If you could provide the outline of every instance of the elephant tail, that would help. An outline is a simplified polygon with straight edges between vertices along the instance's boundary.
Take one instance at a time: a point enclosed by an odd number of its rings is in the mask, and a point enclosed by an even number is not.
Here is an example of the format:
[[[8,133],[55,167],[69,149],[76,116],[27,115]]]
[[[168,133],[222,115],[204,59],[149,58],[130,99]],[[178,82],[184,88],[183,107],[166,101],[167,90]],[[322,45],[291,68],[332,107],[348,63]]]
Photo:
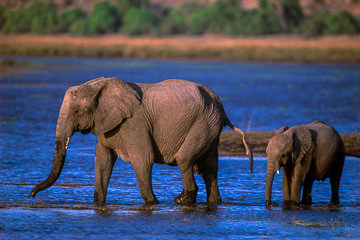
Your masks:
[[[226,125],[233,129],[235,131],[242,135],[242,140],[246,150],[246,154],[249,158],[250,168],[251,173],[253,173],[253,154],[246,141],[245,136],[245,132],[238,128],[233,125],[230,121],[231,120],[227,120],[227,124]]]

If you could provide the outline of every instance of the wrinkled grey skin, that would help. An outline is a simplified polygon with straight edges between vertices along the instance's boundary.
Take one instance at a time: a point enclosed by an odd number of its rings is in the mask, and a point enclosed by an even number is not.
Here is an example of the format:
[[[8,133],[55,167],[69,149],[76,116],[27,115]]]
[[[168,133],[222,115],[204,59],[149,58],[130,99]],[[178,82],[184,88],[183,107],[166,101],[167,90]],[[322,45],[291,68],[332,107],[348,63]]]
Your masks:
[[[221,202],[218,186],[217,174],[218,170],[218,150],[219,136],[223,126],[228,125],[237,131],[242,132],[231,124],[226,115],[219,99],[211,90],[202,85],[182,80],[168,80],[154,84],[141,84],[127,83],[116,78],[99,78],[71,88],[66,91],[60,111],[56,131],[54,160],[51,172],[47,179],[32,190],[30,196],[35,197],[36,193],[51,186],[59,177],[64,164],[67,146],[71,137],[77,130],[85,134],[91,132],[97,136],[97,143],[95,159],[95,182],[94,201],[97,206],[104,206],[109,181],[117,155],[126,162],[130,162],[135,172],[141,194],[146,204],[153,204],[158,202],[153,192],[152,185],[152,168],[154,163],[161,163],[179,167],[183,180],[183,192],[175,198],[174,203],[188,205],[196,202],[197,187],[194,177],[194,168],[203,177],[206,187],[208,202],[216,204]],[[247,148],[248,155],[252,156],[250,152]]]
[[[339,205],[339,186],[345,158],[345,154],[344,145],[341,138],[335,129],[321,121],[316,121],[309,124],[297,126],[289,128],[285,126],[279,129],[269,141],[266,151],[268,160],[267,165],[266,190],[265,198],[267,206],[271,204],[271,194],[273,179],[276,172],[283,166],[283,199],[286,204],[295,205],[299,205],[301,189],[303,187],[302,203],[307,204],[312,204],[312,187],[314,180],[324,180],[330,177],[332,195],[331,200],[332,205]]]

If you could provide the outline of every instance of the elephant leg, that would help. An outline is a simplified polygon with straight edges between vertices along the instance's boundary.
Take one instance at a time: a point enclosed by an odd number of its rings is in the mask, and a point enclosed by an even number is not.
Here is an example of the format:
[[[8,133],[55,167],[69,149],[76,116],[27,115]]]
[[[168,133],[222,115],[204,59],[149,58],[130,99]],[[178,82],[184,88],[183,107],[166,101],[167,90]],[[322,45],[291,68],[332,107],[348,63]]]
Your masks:
[[[331,205],[335,205],[336,206],[340,205],[339,196],[339,189],[342,172],[345,158],[346,157],[342,155],[339,159],[341,159],[339,162],[338,166],[334,169],[336,169],[330,178],[331,189],[332,193],[331,200]]]
[[[287,167],[283,167],[283,175],[282,182],[283,196],[283,200],[285,204],[286,204],[290,203],[291,199],[291,190],[290,192],[291,185],[291,181],[292,179],[288,168]]]
[[[111,149],[105,147],[98,143],[97,145],[95,159],[95,185],[94,198],[94,202],[96,206],[103,206],[105,203],[107,192],[109,182],[112,172],[113,167],[115,163],[117,156],[115,152]]]
[[[341,173],[339,174],[337,174],[330,177],[331,190],[332,194],[331,197],[331,205],[338,205],[340,204],[339,199],[339,187],[340,183]]]
[[[299,166],[295,166],[291,184],[291,204],[298,205],[299,205],[300,201],[301,188],[302,188],[304,181],[305,175],[303,167]]]
[[[216,147],[215,146],[208,156],[198,163],[199,174],[201,175],[205,183],[207,195],[207,200],[208,204],[218,204],[222,202],[218,186],[218,148]]]
[[[312,202],[312,188],[314,180],[312,177],[308,176],[307,176],[304,183],[303,190],[302,203],[308,205],[310,205]]]
[[[153,161],[149,160],[144,157],[143,159],[134,159],[132,162],[132,166],[135,172],[135,173],[138,183],[141,195],[145,202],[145,204],[155,204],[159,203],[159,202],[155,196],[152,186],[152,173]],[[147,161],[146,163],[144,162]]]
[[[179,168],[182,176],[183,184],[183,190],[181,194],[177,196],[174,200],[174,204],[187,205],[192,205],[196,203],[196,199],[198,188],[198,187],[195,180],[193,170],[193,166],[189,164],[185,164],[183,165],[179,165]]]

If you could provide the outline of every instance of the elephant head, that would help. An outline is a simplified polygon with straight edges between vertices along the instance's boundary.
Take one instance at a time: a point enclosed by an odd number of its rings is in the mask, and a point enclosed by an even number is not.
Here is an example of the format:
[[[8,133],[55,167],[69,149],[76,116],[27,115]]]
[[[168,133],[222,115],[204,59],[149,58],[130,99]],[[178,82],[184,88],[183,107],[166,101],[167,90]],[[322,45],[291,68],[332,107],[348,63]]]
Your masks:
[[[279,173],[280,168],[286,166],[291,169],[297,164],[304,164],[304,160],[306,156],[310,151],[313,145],[311,132],[307,128],[301,127],[297,127],[289,128],[284,126],[275,132],[274,136],[270,139],[268,145],[266,149],[267,157],[267,164],[266,187],[265,199],[268,206],[271,202],[271,194],[273,181],[275,173]]]
[[[84,134],[91,132],[95,135],[103,134],[113,129],[118,126],[127,119],[132,117],[134,113],[140,104],[141,97],[138,92],[131,87],[130,84],[116,78],[97,78],[82,85],[69,88],[66,92],[60,110],[56,130],[54,158],[52,169],[47,179],[36,186],[32,191],[29,196],[34,197],[39,192],[51,186],[57,180],[61,173],[65,160],[66,153],[71,136],[76,132],[80,131]]]

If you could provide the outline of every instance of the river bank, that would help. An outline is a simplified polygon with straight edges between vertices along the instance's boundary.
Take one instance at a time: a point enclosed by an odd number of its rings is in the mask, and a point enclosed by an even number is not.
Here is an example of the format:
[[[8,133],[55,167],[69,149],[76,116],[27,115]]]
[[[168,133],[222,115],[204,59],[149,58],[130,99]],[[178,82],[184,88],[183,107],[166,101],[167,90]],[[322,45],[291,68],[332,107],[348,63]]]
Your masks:
[[[246,37],[229,37],[213,35],[196,36],[144,37],[129,37],[122,35],[109,35],[94,37],[74,37],[66,35],[50,35],[46,36],[24,35],[0,35],[0,56],[59,56],[82,57],[105,57],[138,58],[177,59],[192,59],[215,60],[272,62],[330,63],[360,64],[360,36],[337,36],[308,39],[299,36],[285,35],[254,38]]]
[[[245,156],[245,149],[243,145],[241,136],[237,133],[232,131],[223,131],[220,137],[219,152],[219,156]],[[266,156],[266,152],[265,152],[268,141],[273,136],[274,132],[247,132],[246,135],[247,142],[255,156]],[[360,134],[341,134],[345,147],[346,153],[360,155]]]

